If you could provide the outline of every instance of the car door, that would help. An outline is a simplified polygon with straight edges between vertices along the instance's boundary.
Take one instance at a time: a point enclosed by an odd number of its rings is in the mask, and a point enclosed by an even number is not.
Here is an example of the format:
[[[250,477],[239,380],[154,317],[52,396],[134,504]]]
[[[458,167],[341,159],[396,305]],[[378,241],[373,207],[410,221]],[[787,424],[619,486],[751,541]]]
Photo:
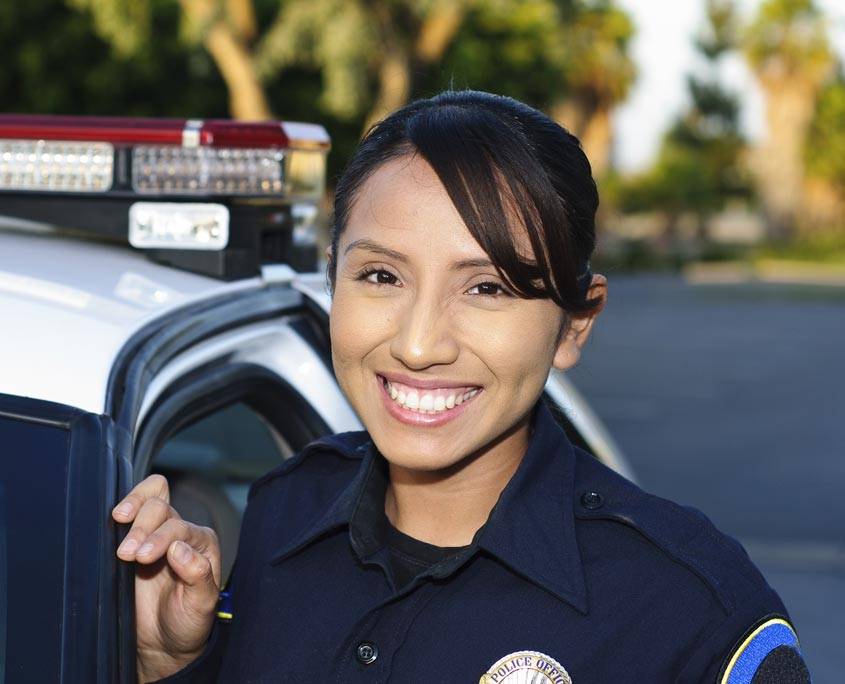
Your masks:
[[[128,461],[122,460],[119,433],[111,419],[62,404],[0,393],[0,681],[10,684],[29,682],[105,683],[133,681],[134,673],[121,670],[118,601],[121,571],[114,554],[118,534],[108,514],[128,479]]]
[[[248,288],[188,307],[151,324],[131,339],[115,364],[107,405],[117,424],[127,431],[131,445],[131,483],[136,483],[152,472],[163,473],[170,481],[173,505],[185,519],[214,528],[220,538],[225,578],[231,569],[250,483],[323,434],[361,428],[360,424],[338,388],[331,370],[327,339],[304,295],[285,282],[264,283],[253,289]],[[128,590],[119,609],[122,643],[133,643],[134,591]],[[135,658],[127,646],[125,659]]]

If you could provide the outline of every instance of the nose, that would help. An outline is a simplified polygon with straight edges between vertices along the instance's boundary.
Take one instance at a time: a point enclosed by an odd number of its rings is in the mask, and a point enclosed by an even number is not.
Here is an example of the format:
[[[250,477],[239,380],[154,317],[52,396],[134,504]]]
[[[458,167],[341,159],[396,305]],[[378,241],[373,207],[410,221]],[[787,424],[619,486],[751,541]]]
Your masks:
[[[396,331],[390,343],[390,351],[392,356],[409,368],[420,370],[435,365],[452,363],[458,358],[459,346],[454,336],[445,307],[435,297],[418,294],[399,312]]]

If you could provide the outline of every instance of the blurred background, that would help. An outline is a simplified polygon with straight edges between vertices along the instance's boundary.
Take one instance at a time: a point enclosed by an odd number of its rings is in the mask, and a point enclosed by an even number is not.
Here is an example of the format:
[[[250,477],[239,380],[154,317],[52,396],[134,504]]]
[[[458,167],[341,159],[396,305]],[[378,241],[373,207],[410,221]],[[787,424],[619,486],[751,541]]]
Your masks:
[[[326,209],[334,180],[366,127],[411,99],[449,88],[469,87],[510,95],[545,111],[581,138],[600,186],[599,247],[594,268],[610,277],[610,301],[584,359],[571,374],[631,461],[643,487],[705,511],[721,529],[739,538],[782,596],[794,618],[816,683],[840,683],[845,666],[845,210],[845,4],[840,0],[288,0],[8,0],[0,4],[0,112],[299,120],[322,123],[332,136]]]

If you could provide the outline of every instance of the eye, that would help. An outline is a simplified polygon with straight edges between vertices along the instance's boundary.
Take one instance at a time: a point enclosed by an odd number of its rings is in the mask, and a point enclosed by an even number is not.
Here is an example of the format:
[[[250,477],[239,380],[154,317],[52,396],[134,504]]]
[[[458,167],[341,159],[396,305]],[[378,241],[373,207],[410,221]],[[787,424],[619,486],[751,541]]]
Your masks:
[[[479,283],[471,288],[466,293],[483,295],[495,297],[500,296],[511,296],[511,293],[500,284],[492,281]],[[473,292],[473,290],[477,290],[477,292]]]
[[[399,280],[393,273],[381,268],[368,268],[365,269],[357,275],[356,280],[368,282],[377,285],[393,285]]]

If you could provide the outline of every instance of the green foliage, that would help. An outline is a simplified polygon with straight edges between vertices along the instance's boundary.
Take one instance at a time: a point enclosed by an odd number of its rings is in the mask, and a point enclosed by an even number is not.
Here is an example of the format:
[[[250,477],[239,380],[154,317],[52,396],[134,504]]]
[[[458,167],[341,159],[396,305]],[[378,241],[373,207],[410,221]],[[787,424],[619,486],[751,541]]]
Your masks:
[[[473,4],[454,42],[437,70],[420,78],[423,92],[432,92],[445,87],[468,87],[506,94],[545,110],[565,98],[576,94],[612,105],[624,99],[636,75],[629,48],[634,29],[629,16],[609,0],[493,0]]]
[[[743,37],[746,56],[754,67],[759,71],[771,70],[773,78],[779,78],[795,72],[817,78],[827,72],[834,60],[827,35],[826,19],[813,0],[765,0],[760,6],[754,21],[749,25]]]
[[[809,131],[805,151],[805,159],[809,173],[833,183],[845,194],[845,74],[840,73],[838,78],[831,83],[821,92],[814,118]]]
[[[544,0],[527,0],[523,2],[494,2],[487,5],[480,4],[469,12],[455,40],[438,68],[420,76],[419,81],[421,93],[433,93],[445,87],[472,88],[491,91],[511,96],[541,108],[549,106],[557,96],[566,91],[566,84],[555,52],[562,38],[560,31],[561,14],[555,3]]]
[[[99,37],[92,12],[74,10],[62,0],[27,0],[23,2],[0,2],[0,60],[4,66],[0,73],[0,110],[10,112],[193,117],[226,117],[228,109],[227,94],[213,62],[203,50],[183,45],[179,35],[180,8],[173,0],[149,0],[149,27],[156,40],[139,43],[132,57],[123,56],[112,44]]]
[[[366,4],[357,0],[283,0],[279,13],[260,41],[256,51],[257,68],[263,79],[268,80],[283,70],[292,67],[309,67],[321,72],[323,87],[317,102],[321,110],[344,121],[363,118],[371,102],[372,94],[369,79],[372,59],[379,49],[379,37]]]
[[[736,47],[739,41],[739,25],[734,0],[707,0],[706,9],[707,23],[704,30],[694,39],[697,50],[708,60],[715,60]]]
[[[661,211],[671,216],[687,212],[697,213],[703,221],[710,214],[723,208],[729,200],[750,197],[751,188],[740,164],[745,144],[738,125],[739,104],[737,96],[725,90],[718,81],[716,64],[733,39],[734,18],[732,4],[722,0],[708,2],[709,24],[697,42],[698,49],[711,66],[711,73],[705,78],[689,76],[687,82],[691,104],[688,110],[674,122],[665,135],[656,161],[651,169],[626,181],[617,181],[612,187],[612,197],[621,210],[630,212],[645,211]]]
[[[582,93],[588,93],[600,101],[614,103],[624,100],[636,76],[636,68],[629,54],[630,42],[634,34],[634,25],[628,14],[608,0],[583,2],[574,14],[573,19],[564,25],[562,39],[559,44],[562,52],[561,65],[571,88]]]
[[[135,53],[150,39],[151,17],[150,0],[66,0],[69,6],[79,10],[90,12],[97,33],[112,44],[119,54],[126,57]]]

